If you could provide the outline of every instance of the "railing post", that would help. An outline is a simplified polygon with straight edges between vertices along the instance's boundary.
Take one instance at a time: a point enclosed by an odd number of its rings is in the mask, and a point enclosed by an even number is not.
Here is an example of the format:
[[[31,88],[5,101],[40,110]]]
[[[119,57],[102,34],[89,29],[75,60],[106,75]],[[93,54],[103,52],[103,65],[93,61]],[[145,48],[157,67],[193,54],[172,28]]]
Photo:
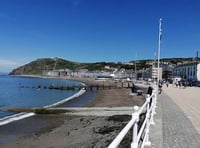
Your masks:
[[[157,101],[158,90],[156,91],[155,89],[154,91],[155,97],[154,101],[155,105],[154,103],[154,108],[158,107],[157,106]],[[156,89],[158,89],[157,87]],[[155,111],[155,110],[154,109],[154,111]]]
[[[154,125],[155,123],[153,118],[154,114],[156,114],[155,110],[156,102],[155,97],[156,99],[156,93],[157,92],[153,91],[152,100],[152,109],[151,113],[150,124]]]
[[[149,135],[150,121],[151,118],[150,113],[150,99],[151,99],[149,95],[147,97],[147,103],[148,101],[147,106],[147,114],[146,115],[147,121],[146,125],[147,123],[146,127],[146,131],[144,132],[146,132],[145,145],[148,146],[146,145],[150,146],[151,144],[151,142],[149,140]]]
[[[137,142],[138,136],[137,138],[138,131],[138,127],[139,115],[136,111],[136,113],[133,113],[132,116],[136,116],[136,120],[137,119],[133,126],[133,134],[132,139],[131,148],[138,148],[138,140]]]
[[[154,96],[155,96],[154,101],[154,108],[158,107],[157,106],[156,102],[157,103],[158,88],[158,85],[156,83],[158,82],[155,81],[153,92]],[[155,108],[154,110],[154,115],[155,113]]]

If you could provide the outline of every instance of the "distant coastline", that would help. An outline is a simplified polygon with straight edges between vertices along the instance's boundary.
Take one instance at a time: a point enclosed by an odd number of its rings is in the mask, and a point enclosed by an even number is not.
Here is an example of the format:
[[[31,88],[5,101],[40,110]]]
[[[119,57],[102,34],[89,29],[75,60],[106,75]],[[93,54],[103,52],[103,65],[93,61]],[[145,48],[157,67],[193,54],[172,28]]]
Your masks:
[[[0,72],[0,75],[8,75],[10,73],[8,72]]]

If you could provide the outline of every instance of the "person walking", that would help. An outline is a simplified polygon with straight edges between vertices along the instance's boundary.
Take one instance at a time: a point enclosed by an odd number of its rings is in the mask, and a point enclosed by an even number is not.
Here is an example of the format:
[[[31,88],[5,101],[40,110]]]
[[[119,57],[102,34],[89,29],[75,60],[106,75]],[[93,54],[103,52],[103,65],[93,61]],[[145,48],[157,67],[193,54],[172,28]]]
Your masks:
[[[159,90],[158,88],[159,92],[160,95],[162,91],[162,84],[163,83],[159,82],[158,86]]]
[[[166,81],[166,85],[168,88],[169,83],[170,82]]]

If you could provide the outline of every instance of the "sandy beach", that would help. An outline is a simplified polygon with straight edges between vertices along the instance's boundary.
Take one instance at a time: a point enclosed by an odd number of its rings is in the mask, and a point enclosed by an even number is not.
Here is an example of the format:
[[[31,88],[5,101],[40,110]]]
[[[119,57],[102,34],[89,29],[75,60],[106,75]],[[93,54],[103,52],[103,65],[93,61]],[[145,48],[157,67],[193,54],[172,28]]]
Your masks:
[[[0,127],[0,147],[9,148],[17,148],[15,147],[24,148],[30,147],[35,148],[64,148],[68,147],[73,148],[82,147],[86,148],[95,147],[107,147],[125,125],[129,121],[131,116],[127,115],[103,116],[74,116],[63,114],[57,115],[38,115],[11,123],[7,125]],[[129,95],[131,89],[123,88],[117,88],[113,89],[106,89],[98,90],[95,99],[85,106],[90,107],[130,107],[136,105],[141,106],[145,100],[145,96]],[[130,140],[130,136],[127,137],[120,147],[128,147],[126,140]],[[83,79],[82,82],[90,83],[103,83],[101,82],[96,82],[92,80],[87,80],[87,82]]]

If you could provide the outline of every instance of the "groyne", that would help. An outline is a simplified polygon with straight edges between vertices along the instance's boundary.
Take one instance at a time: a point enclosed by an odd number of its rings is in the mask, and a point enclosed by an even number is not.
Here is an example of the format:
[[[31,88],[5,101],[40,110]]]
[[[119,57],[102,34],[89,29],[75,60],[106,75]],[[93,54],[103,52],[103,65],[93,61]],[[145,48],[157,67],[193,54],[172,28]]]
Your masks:
[[[92,90],[107,89],[124,88],[132,88],[136,86],[133,83],[129,82],[121,82],[123,83],[118,83],[102,84],[96,83],[98,84],[91,84],[83,85],[82,83],[79,85],[72,85],[68,86],[62,85],[52,85],[44,86],[40,85],[34,86],[27,86],[21,85],[20,88],[31,88],[39,90],[42,89],[47,89],[64,90],[79,90],[83,89],[88,90]]]

